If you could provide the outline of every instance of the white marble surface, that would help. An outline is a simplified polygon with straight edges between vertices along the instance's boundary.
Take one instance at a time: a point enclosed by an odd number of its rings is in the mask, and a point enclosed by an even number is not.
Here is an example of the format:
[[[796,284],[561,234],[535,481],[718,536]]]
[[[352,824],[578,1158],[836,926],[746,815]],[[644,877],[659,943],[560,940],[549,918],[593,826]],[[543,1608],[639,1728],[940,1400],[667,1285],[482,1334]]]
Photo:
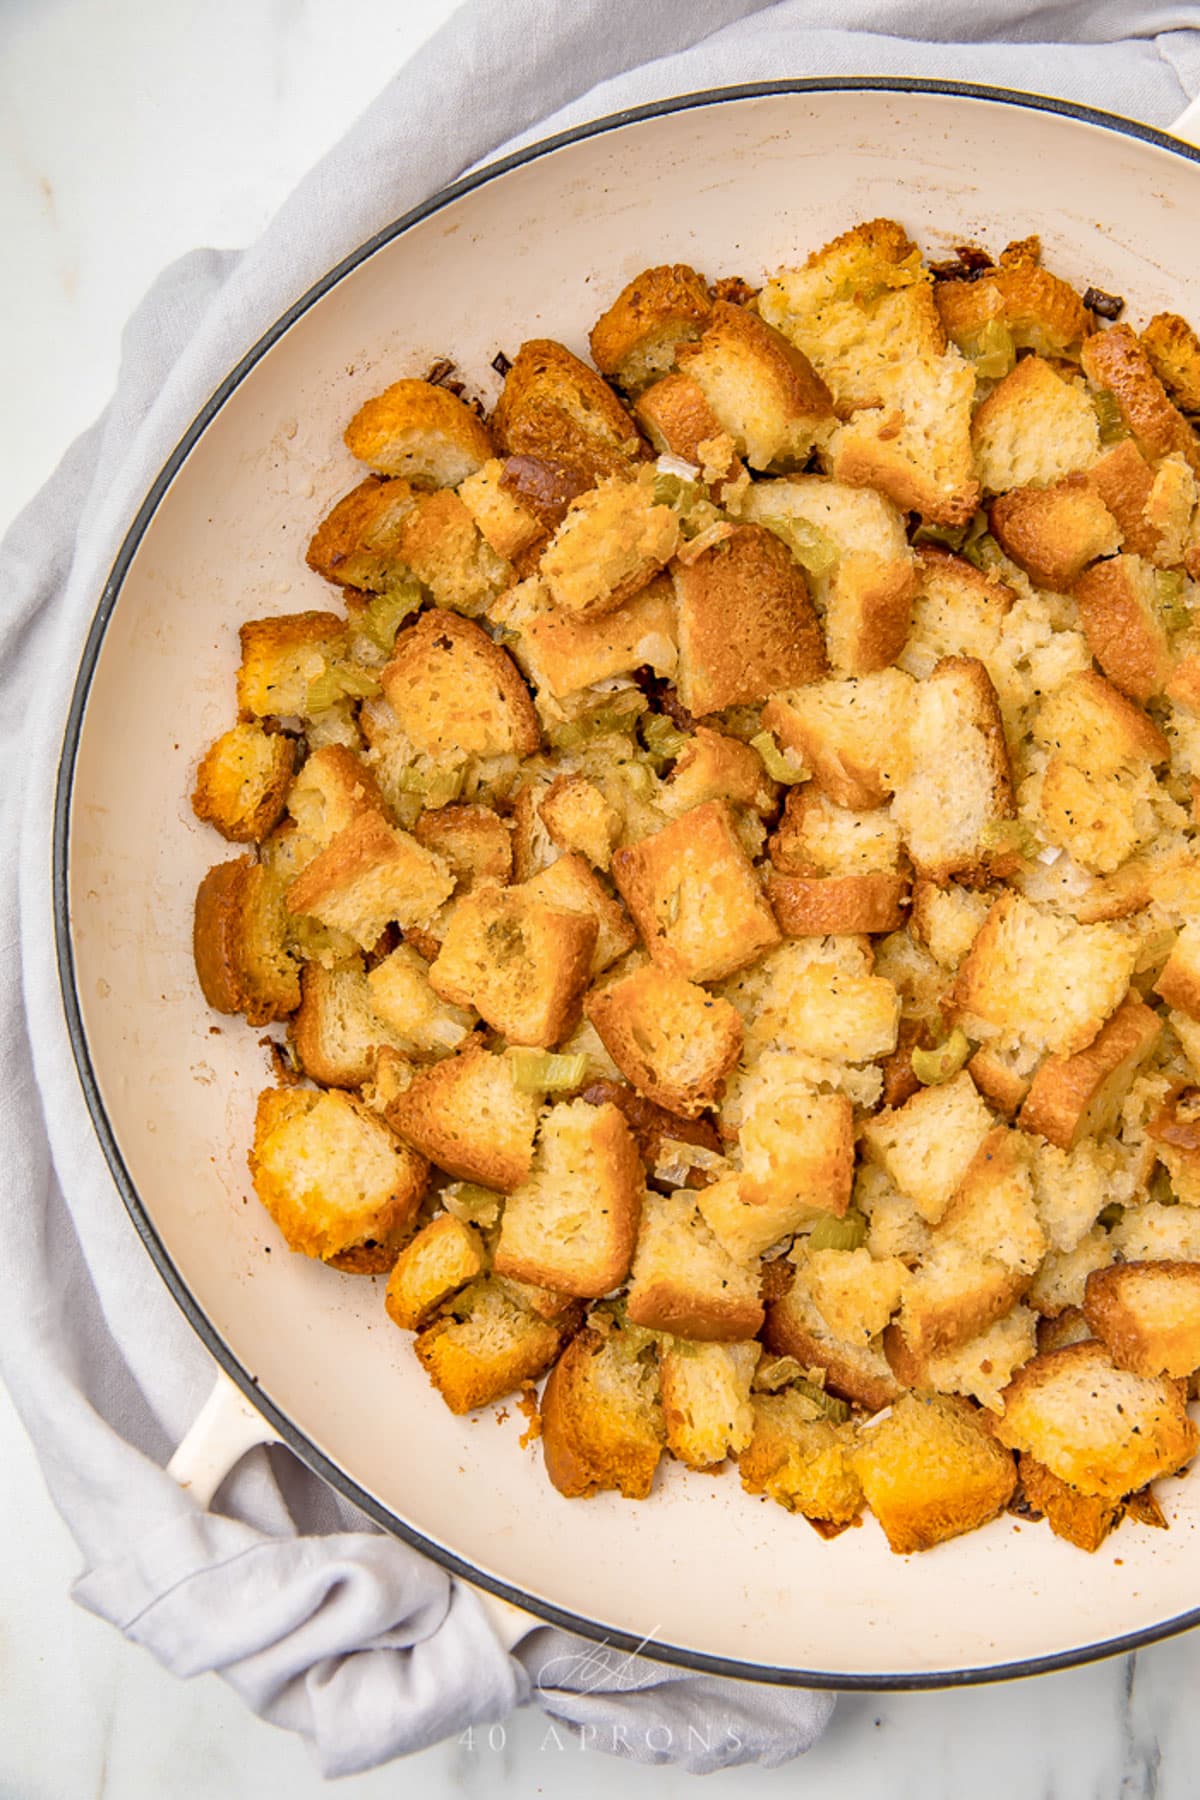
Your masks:
[[[0,217],[5,225],[6,279],[0,286],[0,339],[6,347],[5,433],[0,441],[0,524],[36,489],[72,437],[102,406],[117,366],[121,322],[163,263],[197,244],[239,244],[258,230],[304,168],[338,137],[391,69],[454,9],[450,0],[167,0],[153,9],[133,0],[6,0],[0,11]],[[214,1677],[180,1684],[66,1597],[78,1563],[72,1541],[48,1504],[32,1452],[5,1397],[0,1393],[0,1602],[0,1796],[4,1800],[75,1800],[84,1796],[302,1800],[323,1790],[302,1746],[253,1718]],[[1020,1684],[954,1693],[843,1698],[826,1738],[800,1767],[716,1775],[708,1788],[728,1797],[803,1792],[813,1800],[1011,1800],[1184,1800],[1198,1791],[1200,1640],[1195,1634],[1130,1658]],[[500,1728],[339,1785],[348,1800],[372,1800],[411,1780],[431,1794],[674,1795],[690,1791],[690,1777],[629,1767],[549,1736],[541,1715],[527,1712]]]

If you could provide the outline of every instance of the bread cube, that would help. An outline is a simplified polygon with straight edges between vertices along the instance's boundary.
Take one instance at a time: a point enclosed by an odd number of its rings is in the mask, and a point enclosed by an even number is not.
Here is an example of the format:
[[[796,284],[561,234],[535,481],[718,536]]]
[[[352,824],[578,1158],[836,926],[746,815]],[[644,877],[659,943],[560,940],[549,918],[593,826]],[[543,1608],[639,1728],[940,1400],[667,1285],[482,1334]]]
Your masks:
[[[300,968],[289,947],[283,884],[271,866],[244,857],[210,868],[200,883],[194,909],[193,952],[197,974],[207,1002],[220,1013],[243,1013],[250,1024],[261,1025],[289,1016],[300,1003]]]
[[[857,1520],[863,1505],[862,1488],[853,1466],[854,1432],[847,1426],[838,1426],[820,1416],[814,1403],[800,1392],[785,1388],[781,1393],[755,1395],[752,1408],[753,1436],[737,1461],[742,1487],[751,1494],[764,1494],[786,1508],[829,1527],[845,1527]]]
[[[1153,316],[1141,334],[1139,341],[1155,373],[1178,408],[1189,414],[1200,413],[1200,339],[1190,325],[1177,314],[1160,313]]]
[[[1040,243],[1033,237],[1009,246],[996,267],[969,283],[947,282],[936,284],[934,291],[944,328],[957,344],[968,346],[983,327],[994,319],[1006,325],[1016,348],[1036,351],[1040,357],[1064,357],[1077,348],[1093,322],[1077,291],[1066,282],[1040,266]]]
[[[733,1343],[665,1340],[660,1351],[660,1378],[667,1445],[673,1455],[691,1469],[710,1469],[745,1450],[755,1431],[755,1414],[749,1391],[761,1350],[756,1341]]]
[[[595,365],[629,392],[637,392],[673,369],[677,344],[696,340],[708,323],[713,305],[705,278],[686,264],[660,265],[644,270],[627,283],[589,332],[589,345]]]
[[[1107,1267],[1113,1260],[1115,1243],[1102,1228],[1096,1226],[1083,1234],[1069,1251],[1052,1250],[1048,1252],[1028,1289],[1028,1303],[1043,1317],[1055,1318],[1068,1311],[1082,1307],[1088,1277],[1096,1270]]]
[[[623,827],[622,818],[598,786],[581,775],[558,775],[541,797],[537,809],[542,824],[551,840],[562,849],[580,854],[599,870],[609,870],[612,850],[619,840]]]
[[[1008,1505],[1017,1484],[1014,1458],[980,1425],[978,1412],[965,1401],[953,1397],[904,1394],[884,1421],[861,1435],[852,1460],[867,1501],[883,1529],[893,1552],[905,1555],[925,1549],[987,1523]]]
[[[1058,1251],[1072,1251],[1095,1224],[1108,1200],[1120,1152],[1115,1144],[1084,1137],[1070,1152],[1041,1139],[1031,1139],[1035,1201],[1051,1246]]]
[[[373,967],[364,979],[372,1013],[388,1027],[388,1040],[404,1053],[424,1058],[442,1056],[463,1047],[477,1021],[475,1013],[448,1004],[435,993],[429,981],[429,965],[410,943],[402,943]]]
[[[1200,1022],[1200,925],[1188,924],[1178,935],[1154,987],[1154,992],[1189,1019]]]
[[[698,384],[722,426],[753,470],[802,465],[813,447],[823,422],[833,418],[831,394],[804,355],[760,316],[721,299],[712,306],[711,317],[698,342],[678,345],[675,356],[680,370]]]
[[[1002,1392],[1014,1374],[1037,1351],[1036,1315],[1020,1303],[976,1335],[951,1349],[917,1357],[898,1328],[890,1327],[884,1337],[885,1352],[898,1379],[910,1388],[971,1397],[991,1412],[1000,1412]]]
[[[689,375],[673,373],[657,380],[640,395],[634,406],[635,416],[659,455],[670,455],[692,464],[710,480],[732,483],[746,472],[735,450],[733,438],[724,430],[702,387]]]
[[[1194,471],[1200,473],[1200,441],[1176,406],[1170,401],[1145,349],[1129,325],[1119,324],[1085,338],[1081,351],[1081,364],[1091,384],[1113,395],[1125,424],[1143,454],[1152,461],[1179,451]]]
[[[778,802],[778,786],[766,776],[760,754],[749,745],[701,724],[690,736],[659,793],[659,804],[669,817],[676,817],[711,800],[723,800],[768,816],[775,812]]]
[[[401,1252],[391,1272],[385,1296],[386,1312],[395,1324],[405,1330],[418,1331],[436,1309],[485,1271],[486,1258],[482,1240],[476,1228],[448,1214],[440,1214],[423,1227]]]
[[[331,743],[310,753],[292,784],[287,797],[287,807],[305,841],[316,849],[325,849],[341,833],[366,815],[386,816],[386,806],[371,769],[346,746]],[[296,874],[311,858],[300,858]]]
[[[493,1264],[497,1273],[580,1297],[598,1297],[619,1286],[628,1273],[638,1227],[645,1178],[639,1154],[619,1109],[609,1103],[596,1107],[580,1099],[554,1105],[541,1124],[531,1174],[509,1194]]]
[[[864,1124],[863,1137],[867,1154],[884,1167],[898,1190],[912,1200],[923,1217],[933,1224],[940,1220],[963,1181],[976,1154],[991,1131],[993,1121],[969,1074],[965,1070],[948,1082],[923,1089],[897,1109],[882,1112]]]
[[[728,810],[721,802],[710,802],[687,813],[658,832],[614,853],[612,875],[654,962],[667,971],[697,982],[714,981],[748,964],[779,941],[779,933]]]
[[[1021,358],[976,410],[971,428],[976,464],[984,491],[995,494],[1047,487],[1094,465],[1101,454],[1098,419],[1084,383],[1064,377],[1038,354]]]
[[[347,650],[347,628],[345,619],[335,614],[313,611],[299,614],[243,622],[239,629],[241,661],[237,674],[237,703],[242,719],[304,715],[306,711],[310,684]]]
[[[1111,1247],[1128,1263],[1163,1261],[1200,1262],[1200,1208],[1184,1204],[1149,1202],[1128,1208],[1111,1233]]]
[[[685,707],[697,718],[733,705],[752,705],[781,688],[796,688],[827,674],[828,664],[822,632],[801,569],[782,540],[760,525],[738,526],[730,536],[673,572],[678,611],[679,693]]]
[[[407,1087],[393,1097],[387,1112],[388,1122],[404,1138],[449,1174],[505,1193],[527,1180],[532,1166],[534,1138],[540,1108],[536,1096],[515,1087],[508,1058],[491,1054],[475,1041],[461,1051],[417,1073]]]
[[[1117,523],[1122,535],[1122,547],[1125,552],[1153,560],[1159,545],[1159,530],[1146,518],[1146,509],[1154,484],[1154,472],[1132,438],[1123,438],[1103,454],[1087,471],[1087,478]]]
[[[632,948],[637,940],[637,934],[624,909],[595,874],[581,854],[570,852],[561,856],[522,884],[520,891],[543,904],[594,919],[598,928],[589,974],[594,978]]]
[[[1022,1129],[1039,1135],[1066,1152],[1072,1149],[1086,1136],[1098,1137],[1111,1131],[1132,1081],[1158,1045],[1161,1034],[1160,1016],[1132,995],[1118,1008],[1087,1047],[1071,1056],[1051,1056],[1039,1067],[1019,1114]]]
[[[751,1265],[769,1249],[792,1235],[799,1227],[812,1221],[817,1211],[805,1195],[777,1189],[772,1193],[758,1190],[749,1191],[744,1175],[737,1170],[720,1175],[697,1189],[696,1198],[700,1213],[718,1243],[738,1264]]]
[[[446,1310],[420,1331],[414,1346],[418,1359],[452,1413],[463,1414],[495,1402],[540,1376],[551,1364],[578,1321],[577,1309],[551,1320],[542,1319],[518,1302],[502,1283],[488,1276],[471,1283],[447,1304]]]
[[[821,681],[773,696],[763,710],[763,725],[776,733],[782,743],[810,765],[822,790],[835,805],[864,812],[881,807],[908,774],[910,725],[918,696],[911,678],[899,670],[889,669],[859,678]]]
[[[1009,1270],[1031,1278],[1046,1252],[1049,1243],[1035,1204],[1031,1145],[1023,1133],[998,1125],[983,1140],[970,1164],[959,1187],[934,1232],[934,1248],[950,1245],[968,1253],[991,1259]]]
[[[911,768],[896,790],[892,811],[918,873],[940,883],[954,876],[980,872],[989,862],[989,836],[1002,822],[1015,817],[1010,761],[996,691],[983,664],[974,658],[945,657],[916,689],[910,733]]]
[[[306,551],[306,562],[311,570],[340,587],[379,593],[409,573],[400,538],[400,527],[415,505],[418,496],[407,481],[386,480],[372,474],[345,495],[319,525]]]
[[[932,282],[921,265],[920,252],[898,223],[880,218],[861,223],[809,256],[802,269],[782,269],[767,282],[757,302],[762,316],[798,346],[831,387],[840,413],[881,404],[888,374],[919,357],[938,357],[947,346],[934,302]]]
[[[980,492],[973,461],[971,435],[971,409],[975,391],[975,371],[955,350],[943,355],[918,357],[881,374],[882,404],[856,413],[831,435],[828,457],[829,472],[840,482],[878,489],[903,511],[916,510],[930,523],[954,525],[967,523],[977,508]]]
[[[768,1302],[762,1338],[767,1347],[779,1355],[793,1356],[803,1369],[818,1368],[824,1371],[825,1388],[872,1413],[895,1402],[901,1390],[879,1345],[843,1339],[833,1332],[816,1306],[801,1268],[784,1294]]]
[[[956,969],[970,949],[993,903],[989,895],[951,882],[943,886],[922,879],[913,885],[910,921],[911,932],[944,969]]]
[[[1124,554],[1093,565],[1080,578],[1073,591],[1089,647],[1107,677],[1123,694],[1142,704],[1162,693],[1173,671],[1170,644],[1162,616],[1153,569],[1140,558]]]
[[[301,1003],[292,1020],[291,1037],[301,1069],[312,1080],[332,1087],[355,1088],[372,1079],[378,1049],[385,1044],[403,1054],[410,1046],[374,1008],[372,993],[360,961],[326,968],[315,962],[306,963],[301,973]]]
[[[1167,739],[1146,713],[1094,669],[1075,673],[1043,701],[1033,719],[1030,731],[1035,742],[1061,752],[1070,762],[1099,776],[1113,774],[1148,763],[1156,765],[1167,760],[1171,750]]]
[[[1115,1367],[1104,1344],[1088,1340],[1035,1357],[1020,1369],[1004,1393],[1004,1412],[993,1428],[1001,1442],[1033,1457],[1059,1478],[1087,1495],[1119,1499],[1160,1476],[1175,1473],[1195,1454],[1200,1435],[1187,1414],[1183,1386],[1163,1376],[1149,1377]]]
[[[281,733],[268,733],[255,722],[239,723],[216,739],[201,760],[191,804],[197,817],[213,825],[227,839],[234,842],[259,842],[270,832],[282,814],[295,760],[295,741]]]
[[[628,1317],[637,1324],[679,1337],[707,1341],[740,1341],[756,1336],[763,1319],[756,1265],[742,1266],[726,1253],[707,1226],[690,1191],[684,1189],[668,1195],[646,1192],[627,1302]]]
[[[651,964],[591,992],[585,1010],[619,1069],[640,1093],[672,1112],[693,1118],[717,1101],[725,1079],[740,1057],[743,1039],[741,1020],[733,1007],[687,979]]]
[[[444,387],[416,379],[401,379],[362,405],[345,430],[344,440],[352,455],[380,474],[402,477],[418,487],[453,488],[477,470],[494,453],[489,431],[468,405]]]
[[[249,1165],[256,1193],[292,1249],[354,1273],[377,1273],[390,1269],[428,1185],[425,1159],[395,1136],[388,1126],[352,1095],[337,1090],[267,1089],[259,1097]]]
[[[388,923],[396,923],[404,928],[426,924],[453,889],[455,879],[444,860],[420,846],[412,836],[388,825],[377,811],[367,810],[332,839],[287,888],[286,907],[292,915],[311,915],[333,929],[346,932],[362,949],[371,949]]]
[[[568,1498],[587,1497],[604,1489],[616,1489],[627,1500],[648,1497],[665,1439],[658,1373],[653,1355],[637,1334],[611,1326],[605,1333],[588,1326],[567,1346],[547,1381],[541,1400],[541,1441],[547,1474],[557,1490]]]
[[[536,339],[523,343],[507,374],[490,424],[498,445],[509,454],[561,461],[583,473],[588,485],[603,477],[625,473],[640,444],[635,424],[603,378],[566,348],[553,340]]]
[[[1200,1368],[1200,1264],[1174,1260],[1116,1264],[1089,1274],[1084,1299],[1084,1315],[1095,1336],[1105,1344],[1116,1366],[1146,1376],[1186,1377]]]
[[[382,687],[401,728],[416,749],[433,757],[528,755],[539,747],[540,733],[530,694],[509,654],[473,622],[441,610],[426,613],[397,637],[393,657],[381,674]]]
[[[821,532],[833,561],[829,571],[809,576],[823,621],[830,662],[836,675],[864,675],[890,666],[902,651],[909,629],[915,580],[914,559],[908,544],[902,515],[883,495],[870,488],[857,488],[813,474],[759,483],[750,488],[742,505],[742,517],[755,522],[799,521]]]
[[[1011,491],[993,502],[989,514],[991,529],[1005,553],[1041,587],[1066,593],[1089,563],[1118,551],[1123,540],[1120,529],[1095,488],[1077,473],[1044,488],[1022,488]]]
[[[895,874],[901,870],[901,836],[887,808],[858,811],[837,804],[813,781],[787,790],[783,816],[768,845],[772,864],[782,875],[858,875],[878,873]]]
[[[658,576],[614,612],[598,616],[578,616],[549,605],[548,594],[543,604],[511,621],[519,634],[518,653],[541,697],[563,700],[593,685],[647,666],[665,678],[675,674],[678,659],[674,595],[669,577]]]
[[[1120,1522],[1124,1509],[1121,1501],[1083,1494],[1054,1475],[1032,1456],[1023,1454],[1018,1458],[1021,1489],[1029,1506],[1045,1517],[1053,1533],[1079,1548],[1092,1552],[1098,1549],[1113,1528]]]
[[[523,888],[499,889],[486,886],[462,897],[453,908],[439,953],[430,970],[431,985],[442,998],[462,1007],[473,1007],[487,1023],[514,1044],[553,1047],[575,1024],[596,946],[598,929],[595,917],[544,902]]]
[[[834,877],[810,877],[782,875],[774,871],[767,878],[767,896],[781,931],[789,938],[866,933],[892,932],[904,924],[909,877],[879,873]]]
[[[458,893],[470,892],[482,885],[505,886],[511,881],[513,870],[512,833],[507,823],[488,807],[474,804],[453,804],[420,813],[412,832],[419,843],[438,854],[448,863],[456,878]]]
[[[447,488],[434,493],[418,494],[396,529],[396,544],[402,564],[431,591],[435,604],[471,616],[479,615],[511,580],[511,564],[496,554],[477,528],[469,510],[457,494]]]
[[[867,1344],[880,1336],[899,1306],[908,1275],[904,1262],[895,1257],[875,1258],[866,1246],[851,1250],[827,1249],[807,1252],[803,1264],[804,1278],[816,1306],[831,1331],[847,1341]]]
[[[981,1043],[993,1038],[1014,1039],[1053,1055],[1071,1056],[1088,1046],[1125,996],[1137,957],[1137,946],[1118,926],[1105,923],[1085,925],[1032,904],[1016,893],[1006,892],[995,902],[959,971],[950,996],[954,1017],[972,1039]]]
[[[668,506],[654,502],[652,481],[607,480],[572,501],[564,519],[540,559],[540,573],[554,605],[574,618],[595,619],[614,611],[642,590],[675,552],[679,536],[678,515]]]
[[[457,493],[476,529],[496,556],[508,564],[538,545],[545,535],[542,520],[505,484],[506,462],[492,457],[458,486]]]

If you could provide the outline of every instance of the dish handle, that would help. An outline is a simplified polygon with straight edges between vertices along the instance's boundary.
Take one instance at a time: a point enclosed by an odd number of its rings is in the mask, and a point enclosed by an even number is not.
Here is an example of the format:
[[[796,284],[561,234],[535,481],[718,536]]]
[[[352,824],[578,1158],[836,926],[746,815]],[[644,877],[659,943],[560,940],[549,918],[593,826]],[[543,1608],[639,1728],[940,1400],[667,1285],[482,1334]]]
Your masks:
[[[1172,135],[1191,145],[1200,148],[1200,95],[1198,95],[1169,129]]]
[[[277,1431],[220,1369],[204,1405],[168,1463],[166,1472],[203,1508],[207,1509],[224,1479],[246,1452],[257,1445],[283,1442]],[[542,1620],[484,1589],[454,1577],[475,1594],[503,1649],[510,1650]]]

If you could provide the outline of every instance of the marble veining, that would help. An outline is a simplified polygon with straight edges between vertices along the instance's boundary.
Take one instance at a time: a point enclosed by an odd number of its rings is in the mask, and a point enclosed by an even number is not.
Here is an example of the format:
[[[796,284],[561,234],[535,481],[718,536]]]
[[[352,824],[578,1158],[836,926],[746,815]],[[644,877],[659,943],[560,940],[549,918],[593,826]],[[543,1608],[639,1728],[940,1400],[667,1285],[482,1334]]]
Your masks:
[[[372,97],[383,77],[453,10],[454,0],[274,0],[248,8],[238,0],[178,0],[155,11],[153,33],[137,0],[13,0],[0,11],[0,195],[10,267],[22,273],[0,290],[0,325],[11,348],[0,459],[0,525],[9,519],[103,402],[116,370],[121,322],[161,265],[196,244],[239,242],[260,227],[294,182]],[[79,1562],[71,1540],[47,1501],[33,1454],[6,1398],[0,1393],[0,1540],[21,1550],[0,1559],[0,1794],[7,1800],[138,1800],[168,1793],[172,1800],[313,1800],[326,1791],[301,1744],[254,1719],[214,1677],[179,1683],[67,1598]],[[844,1696],[824,1740],[800,1767],[714,1775],[704,1793],[767,1800],[800,1792],[810,1800],[1193,1800],[1200,1788],[1200,1636],[1193,1634],[1122,1659],[1002,1687],[928,1694]],[[574,1800],[672,1800],[695,1792],[689,1776],[617,1763],[531,1712],[337,1787],[342,1800],[390,1800],[401,1781],[429,1795],[570,1794]]]

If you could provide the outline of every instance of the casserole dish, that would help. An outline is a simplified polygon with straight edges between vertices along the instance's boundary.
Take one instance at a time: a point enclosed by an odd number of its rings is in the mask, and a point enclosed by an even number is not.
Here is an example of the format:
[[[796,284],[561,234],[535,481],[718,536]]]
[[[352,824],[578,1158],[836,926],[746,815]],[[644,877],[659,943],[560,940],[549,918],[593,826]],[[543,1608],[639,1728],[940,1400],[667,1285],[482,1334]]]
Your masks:
[[[1129,296],[1132,312],[1193,311],[1200,292],[1200,154],[1152,130],[1076,108],[988,90],[883,81],[790,83],[688,96],[587,126],[473,175],[382,232],[302,299],[228,376],[164,468],[119,554],[85,652],[61,761],[56,831],[56,926],[66,1008],[84,1089],[115,1178],[150,1254],[217,1361],[303,1459],[379,1521],[493,1594],[570,1628],[714,1672],[806,1685],[919,1687],[1033,1672],[1132,1647],[1200,1620],[1200,1491],[1194,1480],[1161,1484],[1170,1532],[1130,1532],[1082,1568],[1072,1547],[1008,1518],[921,1558],[893,1558],[874,1523],[827,1544],[777,1506],[748,1507],[731,1474],[715,1480],[668,1467],[649,1503],[632,1507],[610,1494],[573,1506],[548,1489],[533,1456],[514,1452],[520,1422],[450,1416],[384,1316],[377,1286],[288,1255],[251,1193],[243,1152],[266,1067],[256,1033],[226,1022],[215,1036],[190,963],[191,902],[213,846],[188,805],[198,753],[224,725],[241,619],[324,605],[324,586],[302,564],[310,529],[355,477],[340,429],[360,401],[451,354],[472,391],[495,398],[494,358],[534,331],[584,351],[587,326],[620,286],[648,263],[676,260],[749,279],[801,257],[857,220],[892,215],[934,256],[970,239],[994,246],[1036,232],[1050,264],[1071,282]]]

